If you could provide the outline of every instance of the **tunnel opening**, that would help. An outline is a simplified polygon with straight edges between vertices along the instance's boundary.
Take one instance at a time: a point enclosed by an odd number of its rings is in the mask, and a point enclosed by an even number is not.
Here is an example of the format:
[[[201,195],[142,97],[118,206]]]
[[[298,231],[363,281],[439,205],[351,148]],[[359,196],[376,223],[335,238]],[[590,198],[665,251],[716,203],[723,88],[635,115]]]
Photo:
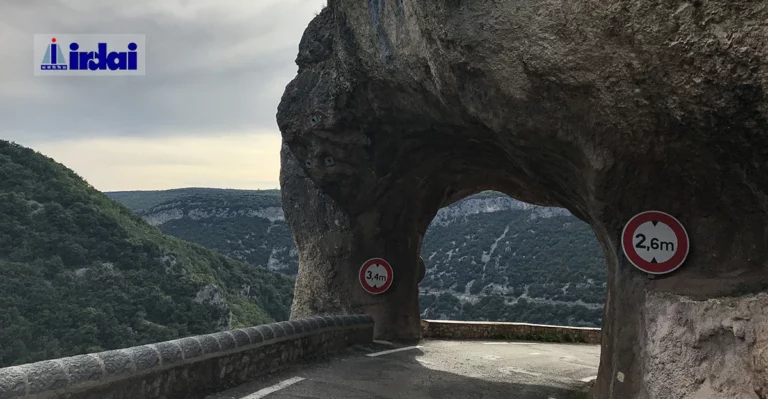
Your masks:
[[[574,216],[566,209],[533,205],[516,200],[498,191],[483,191],[464,198],[439,210],[426,231],[421,248],[421,255],[425,265],[425,275],[419,283],[419,310],[422,319],[469,321],[514,322],[581,327],[602,327],[606,289],[606,261],[601,247],[590,226]]]

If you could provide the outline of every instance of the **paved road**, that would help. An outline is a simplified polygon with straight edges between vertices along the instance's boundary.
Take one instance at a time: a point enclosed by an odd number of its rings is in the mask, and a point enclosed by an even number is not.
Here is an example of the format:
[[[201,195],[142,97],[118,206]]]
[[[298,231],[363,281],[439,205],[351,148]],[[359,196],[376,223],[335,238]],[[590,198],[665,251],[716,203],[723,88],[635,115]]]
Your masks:
[[[493,398],[516,399],[572,399],[574,390],[579,388],[597,374],[600,347],[593,345],[577,345],[519,342],[439,341],[424,341],[416,348],[379,345],[358,346],[332,357],[292,367],[253,382],[207,398],[212,399],[285,399],[306,398],[329,399],[419,399],[423,398],[446,399],[489,399]]]

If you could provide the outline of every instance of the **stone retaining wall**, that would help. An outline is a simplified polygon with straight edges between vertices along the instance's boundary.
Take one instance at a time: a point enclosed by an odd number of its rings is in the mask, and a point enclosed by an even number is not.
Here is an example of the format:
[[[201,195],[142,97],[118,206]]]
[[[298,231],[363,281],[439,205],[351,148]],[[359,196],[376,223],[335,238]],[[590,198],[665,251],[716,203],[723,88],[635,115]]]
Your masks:
[[[558,342],[576,342],[592,344],[601,344],[601,330],[597,328],[589,328],[541,325],[520,323],[486,322],[475,322],[432,320],[422,320],[422,334],[424,338],[447,339],[493,339],[524,340]]]
[[[19,398],[93,399],[174,398],[197,398],[247,382],[266,372],[275,370],[300,359],[335,351],[353,344],[373,342],[373,318],[363,315],[317,317],[246,328],[124,349],[52,360],[0,369],[0,399]]]

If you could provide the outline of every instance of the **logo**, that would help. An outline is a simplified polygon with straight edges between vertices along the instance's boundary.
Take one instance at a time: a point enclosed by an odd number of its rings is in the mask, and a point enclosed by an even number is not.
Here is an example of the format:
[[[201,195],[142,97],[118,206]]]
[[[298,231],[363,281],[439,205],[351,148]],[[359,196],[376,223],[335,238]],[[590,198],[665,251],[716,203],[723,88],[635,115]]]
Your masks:
[[[145,35],[35,35],[35,76],[105,76],[144,75]]]
[[[41,65],[41,70],[67,70],[67,65],[62,51],[61,50],[60,45],[56,43],[56,38],[51,38],[51,44],[49,44]]]

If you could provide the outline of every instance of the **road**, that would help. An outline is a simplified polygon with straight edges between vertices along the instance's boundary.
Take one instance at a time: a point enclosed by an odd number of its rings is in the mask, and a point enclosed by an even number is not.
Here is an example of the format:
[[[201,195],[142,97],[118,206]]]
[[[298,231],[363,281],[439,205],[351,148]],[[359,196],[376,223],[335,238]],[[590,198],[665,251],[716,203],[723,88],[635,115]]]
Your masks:
[[[418,346],[404,347],[381,345],[356,346],[334,356],[291,367],[253,382],[206,398],[211,399],[287,399],[306,398],[329,399],[433,399],[489,399],[493,398],[516,399],[573,399],[574,392],[596,376],[599,361],[600,347],[596,345],[582,345],[518,342],[446,341],[433,340],[421,342]]]

